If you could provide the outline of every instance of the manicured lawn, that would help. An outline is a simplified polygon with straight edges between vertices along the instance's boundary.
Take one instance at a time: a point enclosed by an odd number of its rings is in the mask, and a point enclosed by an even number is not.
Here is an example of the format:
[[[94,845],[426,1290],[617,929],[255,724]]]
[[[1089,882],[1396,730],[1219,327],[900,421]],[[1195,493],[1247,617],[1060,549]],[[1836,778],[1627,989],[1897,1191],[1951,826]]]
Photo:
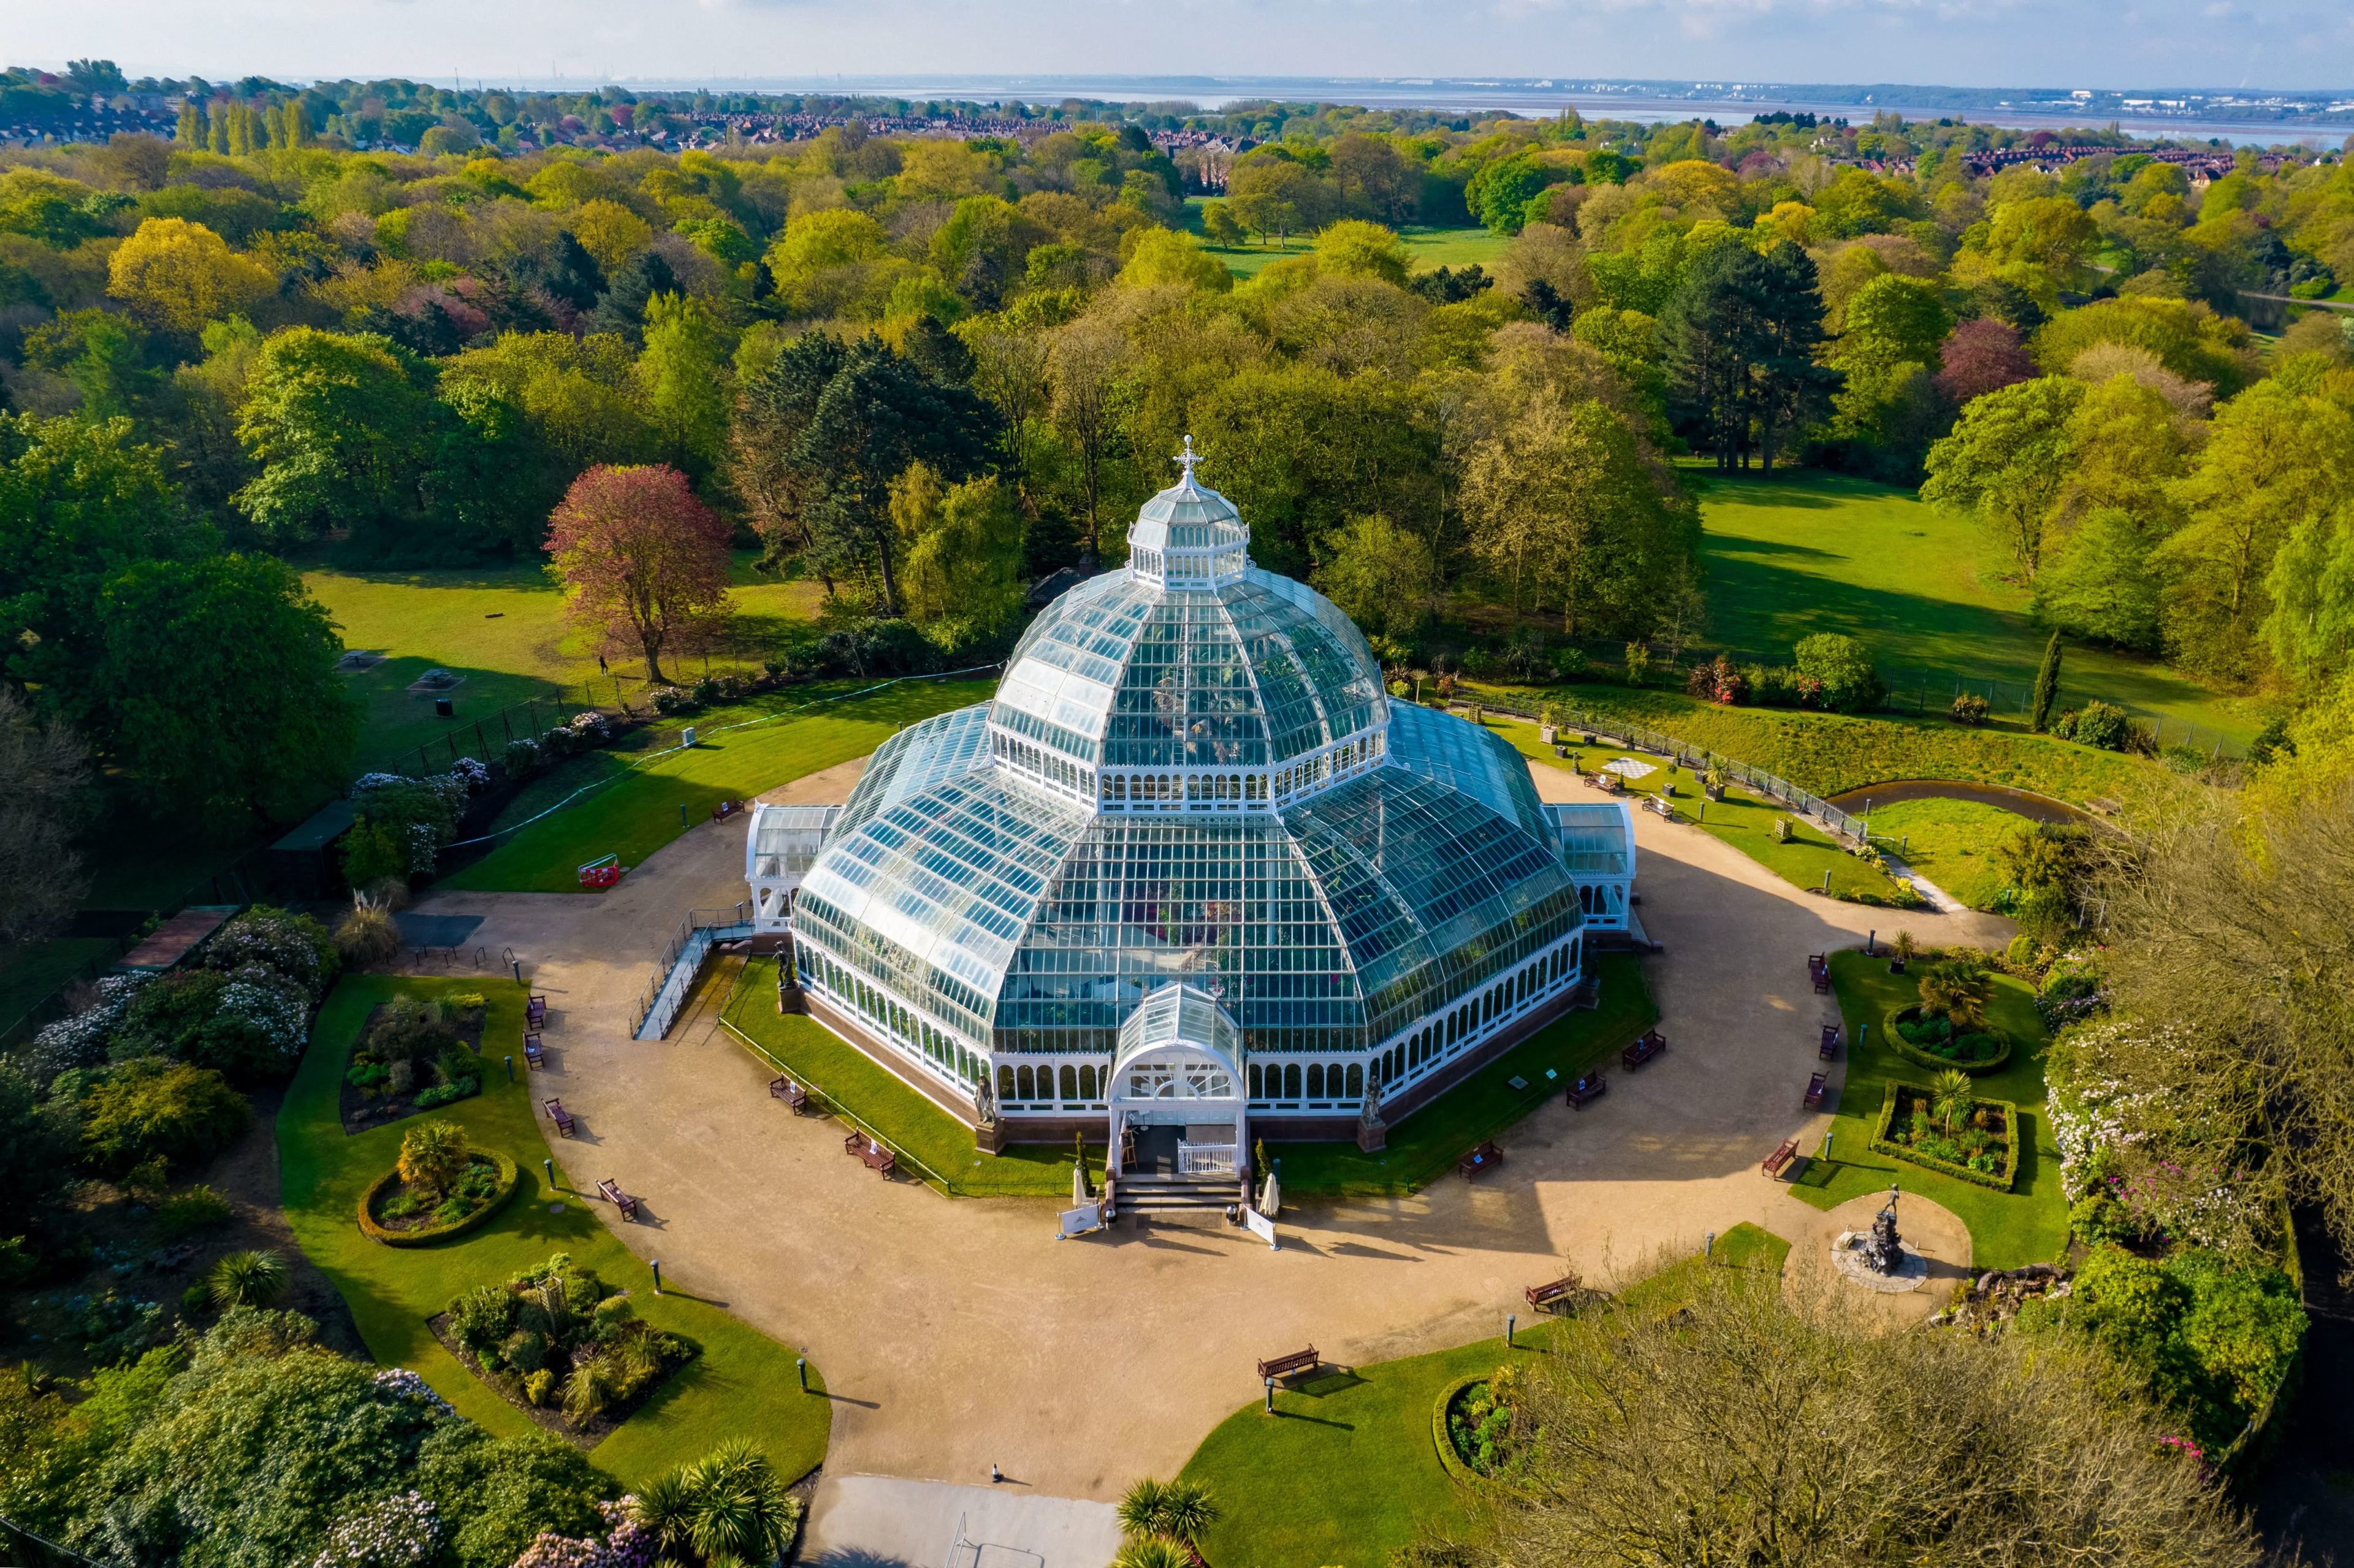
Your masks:
[[[1652,772],[1625,784],[1628,793],[1656,794],[1670,782],[1675,785],[1674,801],[1681,817],[1744,853],[1792,885],[1810,890],[1822,888],[1828,873],[1832,895],[1850,901],[1901,906],[1907,894],[1884,874],[1848,853],[1815,824],[1738,787],[1728,788],[1723,801],[1707,801],[1691,772],[1659,762]],[[1492,715],[1484,722],[1511,741],[1517,750],[1546,765],[1567,769],[1570,760],[1554,758],[1552,747],[1542,743],[1536,725]],[[1590,772],[1626,754],[1621,747],[1572,747],[1572,758]],[[1786,842],[1776,840],[1772,824],[1779,818],[1792,821],[1791,838]]]
[[[1458,269],[1469,262],[1490,266],[1512,241],[1480,226],[1437,228],[1408,226],[1398,232],[1410,253],[1412,271],[1430,270],[1443,265]],[[1269,262],[1286,255],[1306,254],[1312,247],[1312,236],[1295,235],[1280,246],[1271,238],[1263,246],[1254,237],[1232,249],[1207,244],[1199,217],[1204,204],[1214,198],[1196,196],[1187,199],[1186,228],[1238,278],[1253,277]]]
[[[2057,1150],[2046,1111],[2042,1057],[2047,1038],[2024,982],[1997,975],[1988,1016],[2015,1039],[2013,1055],[2001,1070],[1975,1078],[1977,1095],[2017,1103],[2023,1138],[2017,1176],[2009,1194],[1969,1183],[1870,1150],[1870,1139],[1889,1077],[1925,1086],[1934,1072],[1882,1048],[1882,1017],[1889,1007],[1917,1000],[1918,959],[1910,976],[1891,976],[1884,961],[1850,948],[1831,955],[1834,985],[1850,1045],[1846,1078],[1832,1127],[1832,1159],[1826,1163],[1815,1148],[1790,1186],[1794,1195],[1823,1210],[1866,1192],[1884,1192],[1891,1182],[1938,1202],[1959,1216],[1970,1231],[1976,1268],[2005,1268],[2059,1258],[2066,1246],[2068,1224]],[[1861,1048],[1853,1044],[1865,1025],[1870,1027]]]
[[[1878,807],[1870,815],[1870,829],[1874,843],[1900,857],[1943,890],[1973,908],[1993,910],[2008,883],[1993,853],[1995,848],[2020,829],[2034,826],[2027,818],[2004,809],[1975,801],[1923,799]]]
[[[829,1402],[797,1387],[793,1351],[689,1294],[697,1282],[674,1278],[658,1298],[644,1267],[577,1194],[547,1189],[542,1162],[549,1153],[534,1120],[527,1082],[507,1083],[498,1059],[521,1033],[524,994],[511,984],[360,975],[341,980],[319,1013],[310,1048],[279,1114],[282,1203],[298,1243],[346,1298],[369,1351],[382,1363],[414,1368],[463,1414],[503,1436],[528,1432],[533,1425],[440,1347],[425,1323],[466,1289],[500,1280],[561,1250],[593,1268],[610,1284],[628,1288],[641,1318],[696,1341],[703,1351],[591,1452],[596,1462],[627,1486],[636,1486],[735,1435],[756,1441],[785,1475],[800,1477],[823,1459],[830,1424]],[[479,990],[489,998],[484,1093],[426,1115],[460,1123],[476,1146],[504,1150],[523,1168],[523,1187],[494,1221],[472,1234],[429,1247],[393,1248],[369,1240],[355,1225],[356,1205],[372,1180],[392,1166],[412,1118],[347,1137],[338,1118],[337,1099],[344,1052],[376,1005],[396,996]],[[823,1386],[812,1365],[811,1390]]]
[[[1550,1097],[1560,1095],[1578,1072],[1620,1050],[1658,1019],[1657,1010],[1636,956],[1609,952],[1594,960],[1600,991],[1596,1009],[1567,1013],[1388,1129],[1385,1149],[1367,1155],[1352,1141],[1269,1142],[1268,1157],[1279,1160],[1283,1191],[1296,1196],[1373,1196],[1408,1193],[1449,1172],[1464,1152],[1517,1123]],[[1514,1090],[1508,1082],[1518,1075],[1527,1086]]]
[[[1532,711],[1547,700],[1605,719],[1657,729],[1690,744],[1758,768],[1822,797],[1891,779],[1948,779],[2011,786],[2080,804],[2100,797],[2123,798],[2155,764],[2044,736],[1957,726],[1944,718],[1861,717],[1781,709],[1722,707],[1666,690],[1591,682],[1544,688],[1500,688],[1500,694]]]
[[[1426,1532],[1461,1532],[1476,1523],[1467,1499],[1441,1467],[1433,1416],[1439,1398],[1459,1379],[1490,1374],[1508,1359],[1542,1355],[1553,1324],[1550,1319],[1523,1329],[1509,1351],[1500,1337],[1423,1355],[1332,1372],[1277,1393],[1273,1417],[1256,1400],[1218,1425],[1188,1461],[1181,1476],[1208,1486],[1222,1514],[1201,1545],[1206,1561],[1268,1568],[1386,1568],[1394,1552]],[[1730,1229],[1718,1242],[1716,1266],[1780,1268],[1788,1243],[1750,1224]],[[1628,1304],[1646,1313],[1672,1311],[1705,1264],[1697,1257],[1636,1284],[1627,1293]]]
[[[947,1191],[964,1195],[1067,1197],[1072,1188],[1073,1153],[1069,1145],[1013,1145],[994,1156],[973,1148],[973,1130],[861,1052],[805,1015],[778,1013],[775,1009],[776,962],[757,959],[747,965],[722,1015],[768,1064],[813,1087],[830,1107],[838,1106],[907,1160],[919,1160],[926,1171],[911,1172]],[[1099,1182],[1104,1167],[1104,1147],[1089,1148],[1089,1178]]]
[[[383,761],[442,736],[454,721],[436,718],[429,695],[409,694],[406,688],[429,668],[446,668],[466,677],[451,694],[458,723],[489,718],[504,706],[534,698],[581,701],[585,682],[610,705],[618,674],[630,693],[642,687],[643,669],[638,660],[613,659],[611,674],[599,669],[595,643],[567,625],[562,592],[540,567],[525,566],[506,568],[366,572],[308,570],[304,583],[342,628],[345,647],[385,652],[386,662],[346,678],[367,706],[357,756],[363,763]],[[714,669],[754,665],[766,656],[780,623],[813,616],[819,590],[814,582],[776,582],[751,572],[749,551],[737,557],[730,599],[736,621],[734,641],[713,652]],[[703,673],[704,659],[696,654],[666,672],[683,677]]]
[[[916,680],[811,708],[829,688],[798,688],[664,722],[644,738],[647,749],[636,755],[608,749],[568,760],[531,783],[500,815],[498,829],[528,822],[476,862],[444,879],[443,886],[484,891],[580,892],[576,871],[582,863],[618,853],[624,866],[633,866],[708,815],[721,800],[744,800],[814,771],[868,754],[904,725],[986,698],[991,687],[983,682]],[[698,740],[693,750],[679,749],[681,726],[693,726]],[[600,786],[546,816],[550,807],[589,786]],[[864,683],[840,683],[832,690],[862,690]]]
[[[1924,504],[1910,492],[1813,470],[1790,470],[1767,478],[1708,476],[1702,546],[1711,616],[1708,641],[1752,660],[1787,663],[1795,641],[1814,632],[1837,631],[1858,637],[1872,647],[1887,684],[1908,694],[1922,686],[1921,671],[1930,671],[1924,700],[1933,714],[1950,704],[1956,678],[1983,694],[1997,681],[1996,717],[2017,720],[2048,637],[2028,616],[2029,592],[1999,577],[2004,568],[1974,520]],[[2156,662],[2092,647],[2071,647],[2062,663],[2062,707],[2094,697],[2132,704],[2170,716],[2169,737],[2187,721],[2243,744],[2263,725],[2264,715],[2244,700],[2221,698]]]

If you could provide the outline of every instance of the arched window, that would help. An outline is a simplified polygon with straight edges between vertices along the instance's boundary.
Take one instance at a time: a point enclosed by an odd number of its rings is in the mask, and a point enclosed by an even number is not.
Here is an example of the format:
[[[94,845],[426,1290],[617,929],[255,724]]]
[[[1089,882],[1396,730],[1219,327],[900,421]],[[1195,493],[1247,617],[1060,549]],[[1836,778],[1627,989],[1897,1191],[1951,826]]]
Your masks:
[[[1083,1065],[1078,1070],[1079,1098],[1091,1102],[1098,1097],[1097,1079],[1097,1070],[1094,1065]]]
[[[1060,1070],[1061,1090],[1060,1097],[1066,1101],[1075,1101],[1080,1097],[1079,1085],[1077,1069],[1073,1065],[1064,1065]]]
[[[1346,1072],[1346,1095],[1351,1100],[1362,1099],[1365,1092],[1363,1065],[1360,1064],[1350,1064]]]
[[[1306,1097],[1310,1099],[1321,1099],[1325,1097],[1324,1086],[1325,1072],[1321,1064],[1310,1064],[1307,1069]]]
[[[1017,1069],[1017,1099],[1027,1101],[1035,1097],[1034,1069],[1026,1065]]]
[[[1001,1065],[998,1068],[998,1098],[1002,1101],[1013,1101],[1016,1097],[1016,1076],[1012,1065]]]
[[[1251,1099],[1257,1100],[1264,1097],[1264,1070],[1261,1065],[1254,1063],[1247,1068],[1248,1095]]]
[[[1299,1064],[1288,1064],[1284,1068],[1285,1091],[1282,1097],[1290,1100],[1297,1100],[1300,1097],[1301,1070]]]

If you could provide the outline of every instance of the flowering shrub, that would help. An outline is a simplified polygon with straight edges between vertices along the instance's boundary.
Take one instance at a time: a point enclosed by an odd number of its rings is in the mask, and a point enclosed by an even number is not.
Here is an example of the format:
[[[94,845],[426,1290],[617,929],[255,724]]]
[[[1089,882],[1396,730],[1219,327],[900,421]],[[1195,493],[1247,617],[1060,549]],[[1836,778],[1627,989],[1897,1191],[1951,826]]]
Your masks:
[[[381,1369],[373,1377],[374,1386],[389,1393],[420,1402],[443,1417],[455,1418],[454,1407],[436,1393],[419,1373],[404,1366]]]
[[[249,1047],[246,1055],[276,1056],[278,1065],[290,1073],[300,1058],[309,1039],[309,998],[257,964],[239,970],[219,995],[216,1022],[242,1035]]]
[[[590,709],[575,715],[569,722],[569,727],[588,745],[603,745],[610,736],[610,727],[606,715],[599,710]]]
[[[256,906],[223,926],[207,943],[203,959],[207,968],[235,972],[256,968],[295,984],[311,1001],[322,995],[340,967],[340,957],[326,928],[314,919],[267,906]]]
[[[657,713],[667,715],[693,711],[697,705],[689,693],[673,686],[659,686],[651,691],[652,701]]]
[[[1720,654],[1710,662],[1695,665],[1687,680],[1687,693],[1693,697],[1723,705],[1735,705],[1744,701],[1750,693],[1748,678],[1723,655]]]
[[[470,792],[467,779],[451,772],[419,780],[390,774],[371,773],[355,782],[350,793],[359,820],[345,850],[345,875],[357,886],[386,874],[380,863],[391,857],[404,862],[391,874],[433,872],[440,849],[452,840]]]
[[[327,1544],[312,1562],[312,1568],[417,1568],[435,1557],[443,1531],[433,1502],[413,1489],[378,1501],[338,1522],[329,1533]]]
[[[1977,726],[1987,723],[1990,709],[1988,699],[1977,694],[1965,692],[1955,696],[1949,710],[1951,718],[1956,723],[1968,726]]]
[[[488,785],[490,773],[488,765],[480,759],[471,757],[461,757],[453,761],[449,775],[463,781],[470,793],[478,791]]]
[[[2037,1010],[2047,1029],[2054,1030],[2084,1020],[2107,1005],[2094,959],[2084,954],[2066,954],[2053,961],[2044,974],[2034,999]]]
[[[610,1529],[605,1537],[571,1538],[551,1531],[543,1531],[515,1561],[513,1568],[651,1568],[657,1560],[656,1536],[634,1518],[637,1499],[627,1495],[618,1502],[599,1502],[596,1507]]]
[[[568,725],[560,724],[551,727],[539,737],[539,746],[544,755],[550,759],[560,759],[573,755],[581,748],[581,742],[577,733]]]
[[[96,1000],[81,1012],[46,1026],[34,1038],[26,1054],[27,1067],[43,1085],[66,1068],[94,1066],[106,1060],[108,1041],[122,1022],[132,1001],[152,977],[144,974],[107,975],[96,983]]]
[[[518,738],[509,742],[505,748],[503,760],[505,772],[511,779],[522,779],[536,769],[542,760],[539,744],[532,738]]]

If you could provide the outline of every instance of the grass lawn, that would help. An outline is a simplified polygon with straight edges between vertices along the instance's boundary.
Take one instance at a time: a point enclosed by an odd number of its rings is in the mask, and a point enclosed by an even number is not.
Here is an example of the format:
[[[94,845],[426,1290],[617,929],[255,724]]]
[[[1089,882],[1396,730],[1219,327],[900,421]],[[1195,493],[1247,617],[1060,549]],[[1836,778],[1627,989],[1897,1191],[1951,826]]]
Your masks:
[[[1626,783],[1628,793],[1656,794],[1669,782],[1676,783],[1675,803],[1681,814],[1796,886],[1811,890],[1822,888],[1827,872],[1833,895],[1846,900],[1901,906],[1908,893],[1885,874],[1847,852],[1815,824],[1744,789],[1729,787],[1723,801],[1706,801],[1693,775],[1681,768],[1671,780],[1664,764],[1649,774]],[[1569,761],[1553,758],[1552,747],[1542,743],[1534,724],[1492,715],[1484,721],[1524,755],[1549,766],[1567,769]],[[1572,753],[1589,772],[1625,754],[1620,748],[1605,746],[1589,748],[1573,747]],[[1787,843],[1774,838],[1773,822],[1787,818],[1793,825]]]
[[[1442,265],[1458,268],[1475,262],[1490,267],[1511,242],[1511,237],[1498,235],[1484,227],[1429,228],[1408,226],[1397,231],[1411,256],[1410,270],[1431,270]],[[1307,254],[1312,248],[1312,237],[1294,234],[1285,243],[1248,241],[1238,247],[1225,248],[1208,243],[1201,221],[1201,209],[1212,197],[1197,196],[1187,198],[1185,228],[1239,278],[1247,279],[1281,256]]]
[[[2046,1110],[2042,1057],[2047,1038],[2024,982],[1997,975],[1988,1016],[2015,1039],[2013,1055],[2001,1070],[1975,1078],[1978,1096],[2017,1103],[2024,1140],[2011,1192],[2001,1193],[1870,1150],[1870,1140],[1889,1077],[1926,1085],[1933,1071],[1883,1049],[1879,1039],[1887,1008],[1917,999],[1917,976],[1891,976],[1884,961],[1849,948],[1831,955],[1833,979],[1850,1045],[1847,1072],[1832,1128],[1833,1159],[1826,1163],[1815,1149],[1790,1186],[1796,1196],[1822,1209],[1894,1184],[1940,1203],[1961,1218],[1971,1234],[1975,1268],[2006,1268],[2060,1258],[2067,1243],[2068,1222],[2056,1146]],[[1852,1044],[1868,1023],[1861,1047]]]
[[[500,829],[528,821],[578,789],[602,782],[603,786],[513,833],[480,860],[443,879],[443,886],[482,891],[579,892],[577,866],[608,853],[619,853],[624,866],[634,866],[708,814],[720,800],[744,800],[807,774],[868,754],[903,726],[988,697],[990,683],[970,681],[910,681],[816,708],[805,716],[782,716],[825,695],[826,687],[801,687],[663,723],[648,736],[643,760],[612,748],[563,762],[521,791],[497,820]],[[698,742],[692,750],[677,749],[681,726],[696,727]],[[832,690],[853,691],[870,683],[843,683]]]
[[[1910,693],[1925,667],[1931,672],[1927,701],[1933,713],[1949,703],[1957,676],[1985,694],[1988,680],[2004,683],[1995,717],[2016,722],[2048,637],[2028,616],[2029,592],[1998,577],[2006,565],[1993,556],[1976,521],[1924,504],[1912,493],[1850,477],[1795,469],[1766,478],[1707,476],[1702,547],[1711,611],[1710,641],[1762,662],[1787,662],[1795,641],[1814,632],[1837,631],[1858,637],[1871,646],[1889,686]],[[2153,662],[2087,646],[2068,648],[2062,663],[2062,707],[2094,697],[2135,705],[2244,743],[2265,722],[2264,714],[2245,700],[2222,698]]]
[[[546,1189],[542,1161],[549,1153],[533,1118],[527,1082],[506,1083],[496,1058],[521,1032],[524,994],[510,984],[368,975],[342,980],[321,1010],[310,1048],[279,1114],[282,1203],[298,1243],[346,1298],[369,1351],[382,1363],[414,1368],[465,1416],[503,1436],[528,1432],[533,1425],[440,1347],[425,1323],[467,1288],[500,1281],[560,1250],[596,1270],[609,1284],[627,1287],[642,1319],[695,1340],[703,1351],[592,1451],[591,1458],[626,1486],[637,1486],[739,1434],[758,1444],[786,1476],[800,1477],[823,1459],[830,1424],[829,1401],[798,1390],[792,1351],[688,1294],[697,1284],[682,1279],[658,1298],[643,1267],[577,1195]],[[355,1225],[356,1205],[371,1181],[393,1165],[411,1118],[347,1137],[338,1118],[337,1099],[344,1053],[374,1006],[401,993],[424,994],[478,990],[488,997],[486,1086],[481,1096],[426,1114],[461,1124],[474,1144],[504,1150],[523,1169],[522,1189],[497,1218],[478,1232],[438,1245],[397,1249],[371,1241]]]
[[[1550,1337],[1550,1319],[1521,1331],[1511,1351],[1498,1338],[1426,1354],[1326,1373],[1278,1393],[1272,1418],[1255,1401],[1216,1426],[1185,1465],[1181,1476],[1207,1485],[1222,1513],[1202,1544],[1207,1561],[1271,1568],[1386,1568],[1394,1551],[1426,1532],[1464,1531],[1476,1523],[1465,1495],[1442,1469],[1433,1419],[1438,1399],[1459,1379],[1492,1373],[1509,1357],[1541,1355]],[[1715,1266],[1780,1268],[1788,1243],[1744,1224],[1719,1238]],[[1705,1263],[1695,1257],[1632,1286],[1625,1298],[1640,1311],[1673,1311]]]
[[[1498,688],[1501,696],[1532,709],[1548,701],[1617,722],[1658,729],[1688,743],[1766,771],[1822,797],[1895,779],[1946,779],[2011,786],[2080,804],[2099,797],[2126,798],[2157,764],[2044,736],[1957,726],[1944,718],[1860,717],[1792,710],[1717,706],[1675,692],[1594,682],[1540,688]]]
[[[1560,1094],[1579,1071],[1617,1053],[1657,1021],[1657,1009],[1644,980],[1639,959],[1628,953],[1605,953],[1594,960],[1600,992],[1596,1009],[1566,1013],[1400,1122],[1391,1125],[1384,1150],[1368,1155],[1352,1141],[1269,1142],[1269,1157],[1279,1160],[1283,1191],[1292,1196],[1368,1196],[1408,1193],[1451,1171],[1457,1160],[1469,1150],[1519,1122],[1549,1097]],[[1515,1090],[1508,1083],[1518,1075],[1528,1086]]]
[[[1067,1198],[1072,1187],[1073,1154],[1069,1145],[1013,1145],[997,1156],[974,1149],[972,1129],[811,1018],[775,1012],[776,960],[757,959],[747,964],[721,1016],[753,1043],[752,1048],[777,1071],[792,1075],[831,1105],[847,1112],[900,1154],[927,1167],[933,1185],[970,1196],[1037,1196]],[[1104,1167],[1104,1146],[1093,1145],[1089,1152],[1089,1178],[1099,1182]]]
[[[2008,883],[1993,853],[1995,847],[2019,830],[2035,826],[2027,817],[1982,802],[1943,800],[1901,801],[1873,809],[1869,819],[1872,842],[1886,851],[1899,853],[1907,863],[1949,895],[1974,908],[1992,911]]]
[[[429,697],[405,689],[429,668],[447,668],[466,677],[452,694],[458,720],[487,719],[504,706],[534,698],[580,700],[583,682],[601,684],[603,701],[612,701],[611,677],[598,668],[595,641],[573,630],[565,621],[563,595],[540,567],[524,566],[505,568],[360,572],[321,569],[304,572],[304,584],[340,625],[345,647],[385,652],[386,662],[346,678],[366,706],[357,756],[361,762],[382,761],[441,736],[453,721],[436,718]],[[737,625],[733,648],[715,651],[714,668],[758,663],[766,655],[779,623],[814,616],[819,590],[815,582],[778,582],[751,571],[752,552],[737,553],[730,598]],[[636,661],[612,661],[629,690],[642,685],[642,669]],[[701,673],[699,655],[670,673]]]

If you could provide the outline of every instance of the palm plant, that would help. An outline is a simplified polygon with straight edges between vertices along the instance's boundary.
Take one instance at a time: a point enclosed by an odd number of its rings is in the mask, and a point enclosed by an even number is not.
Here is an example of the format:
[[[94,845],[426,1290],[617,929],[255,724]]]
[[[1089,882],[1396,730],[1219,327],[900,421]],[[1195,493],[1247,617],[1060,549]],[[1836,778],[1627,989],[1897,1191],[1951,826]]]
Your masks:
[[[733,1437],[685,1468],[684,1480],[693,1499],[688,1533],[689,1545],[708,1563],[716,1565],[726,1558],[746,1563],[772,1562],[790,1541],[800,1522],[801,1508],[765,1455],[748,1440]]]
[[[1159,1536],[1148,1535],[1126,1541],[1113,1560],[1111,1568],[1193,1568],[1193,1557],[1186,1548],[1172,1541]]]
[[[1988,986],[1984,974],[1962,963],[1950,962],[1935,965],[1924,973],[1918,986],[1923,1017],[1941,1016],[1947,1019],[1956,1032],[1984,1024]]]
[[[470,1157],[465,1133],[457,1124],[436,1119],[411,1129],[404,1137],[398,1163],[400,1178],[409,1185],[438,1195],[466,1169]]]
[[[1162,1482],[1148,1476],[1134,1482],[1117,1504],[1116,1513],[1123,1531],[1132,1537],[1161,1537],[1167,1489]]]
[[[1202,1482],[1180,1478],[1168,1484],[1163,1490],[1160,1534],[1188,1548],[1198,1548],[1201,1539],[1220,1517],[1220,1510],[1207,1487]]]
[[[1969,1106],[1972,1097],[1972,1082],[1968,1075],[1956,1069],[1949,1069],[1939,1073],[1933,1080],[1931,1101],[1933,1110],[1942,1120],[1948,1137],[1953,1133],[1955,1121]]]
[[[216,1307],[225,1310],[236,1307],[261,1307],[276,1298],[285,1287],[289,1273],[283,1258],[274,1250],[246,1250],[222,1255],[207,1277],[206,1292]]]

